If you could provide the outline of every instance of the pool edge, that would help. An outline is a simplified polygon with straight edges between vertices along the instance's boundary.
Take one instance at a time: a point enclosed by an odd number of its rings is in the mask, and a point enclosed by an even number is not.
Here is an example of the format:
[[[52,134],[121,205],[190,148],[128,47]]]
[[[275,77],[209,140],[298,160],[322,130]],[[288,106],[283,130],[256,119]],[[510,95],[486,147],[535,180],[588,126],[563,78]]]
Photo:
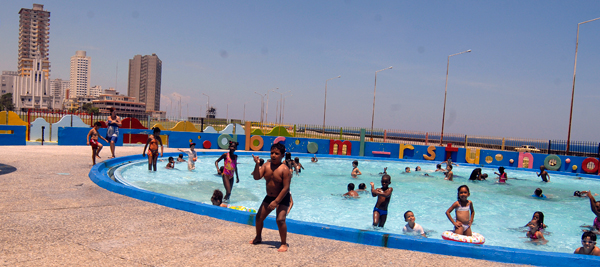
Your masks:
[[[545,266],[600,266],[600,256],[579,255],[555,252],[548,252],[492,246],[467,244],[441,240],[423,238],[356,229],[287,219],[288,232],[366,245],[408,250],[437,254],[509,263]],[[133,198],[184,211],[228,221],[254,226],[255,214],[215,206],[183,199],[126,186],[112,180],[107,173],[109,167],[130,161],[144,159],[141,155],[133,155],[113,159],[94,165],[89,173],[90,180],[99,186],[109,191]],[[269,229],[278,230],[274,217],[268,217],[265,221],[265,227]],[[208,152],[203,151],[198,154],[217,155],[223,153],[222,151]],[[255,154],[268,155],[268,152],[253,153]],[[251,152],[244,152],[240,151],[239,154],[248,154]],[[380,158],[372,158],[376,160],[383,160]],[[167,155],[176,153],[165,153]]]

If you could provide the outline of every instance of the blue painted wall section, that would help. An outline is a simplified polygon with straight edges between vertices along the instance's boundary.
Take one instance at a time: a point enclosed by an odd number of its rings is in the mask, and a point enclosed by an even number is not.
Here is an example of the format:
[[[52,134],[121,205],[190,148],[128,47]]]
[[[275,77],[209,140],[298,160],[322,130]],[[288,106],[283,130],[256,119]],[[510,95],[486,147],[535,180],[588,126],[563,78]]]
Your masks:
[[[11,146],[26,145],[26,126],[1,125],[0,126],[0,131],[11,131],[11,133],[4,134],[0,134],[0,146]]]
[[[409,250],[502,262],[546,266],[600,266],[600,257],[594,256],[525,250],[483,245],[464,244],[455,242],[392,234],[387,234],[380,231],[361,230],[315,223],[305,222],[287,219],[288,232],[368,245]],[[248,225],[255,226],[255,214],[205,204],[125,186],[112,180],[107,174],[110,167],[119,165],[129,161],[146,160],[140,155],[134,155],[108,160],[93,166],[89,174],[90,179],[99,186],[113,192],[141,200],[162,205],[169,207],[215,218]],[[269,216],[265,221],[265,228],[276,230],[277,226],[273,216]],[[207,155],[219,155],[220,151],[200,153]],[[176,153],[166,153],[165,157],[178,155]],[[258,152],[262,157],[267,157],[268,153]],[[240,155],[247,155],[251,152],[240,152]],[[332,156],[339,158],[345,156]],[[248,229],[249,233],[255,231]]]

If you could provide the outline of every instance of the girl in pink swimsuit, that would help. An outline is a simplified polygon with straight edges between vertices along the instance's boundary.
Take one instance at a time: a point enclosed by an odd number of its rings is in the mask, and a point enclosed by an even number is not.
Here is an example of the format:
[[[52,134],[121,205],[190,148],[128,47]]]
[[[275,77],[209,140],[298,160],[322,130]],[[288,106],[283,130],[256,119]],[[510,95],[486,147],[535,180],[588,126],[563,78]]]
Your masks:
[[[588,190],[587,195],[590,201],[590,204],[592,212],[596,215],[596,218],[594,219],[592,231],[593,230],[599,231],[600,229],[600,219],[599,221],[600,213],[600,202],[596,202],[596,201],[590,190]]]
[[[494,173],[498,175],[499,175],[498,182],[499,183],[506,183],[507,178],[507,174],[504,172],[505,168],[503,167],[499,167],[498,169],[499,173],[497,172]]]
[[[239,143],[229,141],[229,152],[225,153],[216,160],[215,165],[218,172],[219,170],[218,163],[223,159],[225,160],[224,163],[222,175],[223,183],[226,190],[226,194],[223,201],[228,202],[232,190],[233,184],[233,177],[235,172],[236,179],[236,183],[239,183],[239,179],[237,167],[237,157],[234,153]]]

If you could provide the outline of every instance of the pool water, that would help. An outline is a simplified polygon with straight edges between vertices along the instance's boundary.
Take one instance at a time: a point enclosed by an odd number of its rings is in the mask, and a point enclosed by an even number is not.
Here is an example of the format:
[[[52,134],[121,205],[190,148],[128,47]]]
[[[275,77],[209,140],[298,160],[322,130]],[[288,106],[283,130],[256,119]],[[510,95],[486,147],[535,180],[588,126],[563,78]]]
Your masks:
[[[292,219],[367,230],[372,230],[372,213],[376,200],[370,193],[361,193],[359,199],[347,199],[341,196],[347,192],[347,183],[354,183],[357,190],[360,183],[365,183],[370,190],[369,182],[374,182],[376,187],[381,187],[381,174],[385,166],[392,179],[390,187],[394,188],[389,207],[387,222],[381,231],[402,235],[402,229],[406,223],[403,216],[405,211],[410,210],[414,212],[417,221],[426,231],[429,238],[441,239],[441,233],[454,228],[444,213],[457,199],[457,188],[464,183],[469,186],[475,214],[472,230],[485,236],[487,245],[546,251],[571,253],[581,245],[582,225],[590,225],[594,218],[587,198],[573,197],[573,192],[587,190],[600,193],[600,183],[594,179],[578,179],[572,176],[551,174],[551,183],[543,183],[534,172],[526,171],[506,170],[509,178],[507,184],[494,183],[496,169],[482,168],[490,177],[487,181],[467,181],[474,166],[458,166],[453,169],[455,176],[454,181],[446,181],[442,172],[435,172],[435,163],[420,161],[385,161],[358,159],[362,175],[355,179],[350,176],[353,158],[320,158],[318,163],[311,163],[309,157],[301,157],[300,161],[305,168],[301,174],[292,178],[291,189],[294,205],[288,217]],[[158,172],[148,172],[147,161],[139,161],[119,168],[115,173],[127,184],[146,190],[209,204],[214,188],[225,192],[221,177],[217,175],[214,163],[218,155],[205,156],[199,155],[195,171],[188,171],[186,162],[177,164],[174,170],[165,169],[166,161],[160,161]],[[240,155],[238,159],[239,183],[234,184],[230,204],[258,209],[266,193],[264,180],[254,180],[250,174],[254,168],[254,163],[250,155]],[[544,245],[530,242],[526,236],[524,225],[530,221],[535,211],[541,211],[545,214],[544,223],[548,226],[544,235],[549,242]],[[539,186],[548,199],[539,199],[531,196]],[[404,173],[404,167],[411,167],[412,173]],[[421,166],[422,172],[414,172],[416,166]]]

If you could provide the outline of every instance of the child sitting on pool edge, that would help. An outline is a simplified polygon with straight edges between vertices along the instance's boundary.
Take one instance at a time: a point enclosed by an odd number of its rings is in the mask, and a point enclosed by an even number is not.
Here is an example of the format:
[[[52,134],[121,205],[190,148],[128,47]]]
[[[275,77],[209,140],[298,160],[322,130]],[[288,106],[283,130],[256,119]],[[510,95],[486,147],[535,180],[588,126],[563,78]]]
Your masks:
[[[370,183],[371,187],[371,192],[373,197],[377,197],[377,201],[373,211],[373,226],[383,228],[387,218],[388,206],[390,201],[393,188],[389,187],[391,183],[391,177],[387,174],[382,176],[381,181],[382,187],[375,189],[373,181]]]
[[[451,206],[446,212],[447,217],[451,221],[455,228],[454,232],[459,235],[472,236],[471,226],[473,222],[475,213],[472,201],[468,200],[470,193],[469,189],[467,185],[461,185],[458,189],[458,201],[454,202]],[[450,213],[455,209],[455,214],[456,218],[453,219]]]
[[[407,222],[403,229],[403,233],[414,233],[419,234],[424,237],[426,237],[424,230],[420,225],[415,222],[416,219],[413,212],[409,210],[409,211],[405,212],[404,214],[405,222]]]

